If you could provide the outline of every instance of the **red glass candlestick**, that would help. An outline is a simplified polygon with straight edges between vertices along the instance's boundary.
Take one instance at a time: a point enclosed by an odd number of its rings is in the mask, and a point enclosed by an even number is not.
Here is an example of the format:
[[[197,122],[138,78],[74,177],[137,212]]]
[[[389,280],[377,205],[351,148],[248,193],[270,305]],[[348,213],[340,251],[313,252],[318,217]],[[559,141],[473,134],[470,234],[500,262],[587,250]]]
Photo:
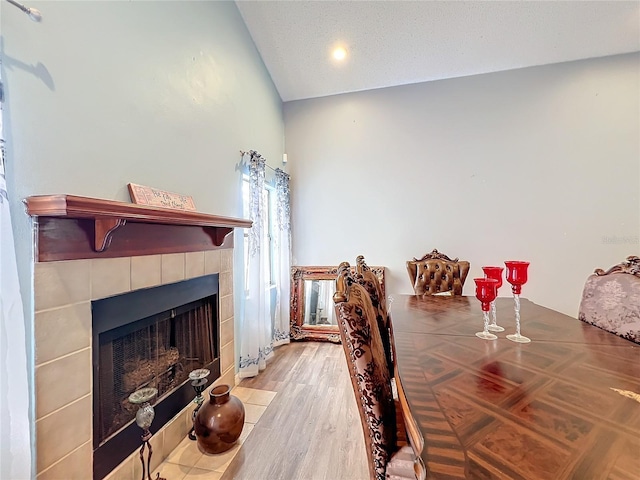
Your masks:
[[[486,278],[494,279],[498,281],[496,288],[496,293],[502,285],[502,277],[504,269],[503,267],[491,266],[486,266],[481,268],[485,274]],[[505,329],[497,324],[496,304],[494,299],[491,303],[491,314],[492,318],[491,322],[488,326],[488,330],[494,332],[501,332]]]
[[[528,281],[528,270],[529,262],[519,261],[505,261],[506,269],[506,279],[512,286],[512,290],[514,298],[515,307],[516,333],[514,334],[507,335],[507,338],[512,341],[519,343],[529,343],[531,340],[527,337],[520,335],[520,299],[521,287]]]
[[[506,276],[507,280],[512,286],[512,293],[519,295],[521,292],[521,287],[528,281],[528,270],[529,262],[519,261],[504,261],[507,268]]]
[[[495,300],[497,292],[496,288],[498,281],[494,279],[484,278],[474,278],[474,282],[476,283],[476,298],[481,302],[484,322],[484,328],[482,332],[477,332],[476,335],[480,338],[488,340],[498,339],[496,335],[492,334],[488,331],[489,315],[488,314],[491,302]]]

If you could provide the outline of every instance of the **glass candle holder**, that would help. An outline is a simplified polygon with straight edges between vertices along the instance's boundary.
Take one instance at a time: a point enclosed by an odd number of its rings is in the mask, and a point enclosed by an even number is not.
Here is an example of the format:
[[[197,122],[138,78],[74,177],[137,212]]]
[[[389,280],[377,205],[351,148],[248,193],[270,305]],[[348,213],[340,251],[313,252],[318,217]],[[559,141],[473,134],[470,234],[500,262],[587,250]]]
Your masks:
[[[486,278],[494,279],[498,281],[496,288],[496,293],[502,285],[502,279],[504,268],[495,266],[486,266],[481,268],[485,274]],[[504,327],[497,325],[496,301],[495,300],[491,302],[491,322],[488,326],[488,330],[494,332],[500,332],[504,331]]]
[[[153,451],[150,442],[152,435],[149,429],[155,416],[155,412],[154,408],[150,403],[153,398],[158,394],[157,388],[147,387],[134,392],[128,397],[129,403],[140,405],[135,417],[136,423],[143,431],[141,438],[142,444],[140,451],[140,459],[142,466],[142,475],[141,480],[147,480],[151,480],[150,465]],[[144,456],[145,448],[149,449],[146,463]],[[164,480],[158,473],[155,480]]]
[[[208,375],[210,374],[210,370],[202,368],[194,370],[189,373],[189,377],[192,381],[191,384],[196,394],[196,396],[193,401],[196,405],[196,406],[192,414],[192,424],[195,419],[197,413],[203,402],[204,398],[202,394],[208,382]],[[195,441],[197,439],[193,425],[188,435],[188,439]]]
[[[482,332],[477,332],[476,335],[480,338],[487,340],[494,340],[498,337],[488,331],[489,316],[488,314],[490,307],[490,303],[496,299],[496,286],[498,281],[494,279],[484,278],[474,278],[474,282],[476,283],[476,297],[481,303],[483,315],[484,327]]]
[[[510,340],[519,343],[528,343],[532,341],[529,338],[521,335],[520,330],[520,295],[522,286],[528,281],[528,270],[529,262],[519,261],[505,261],[506,269],[506,279],[512,286],[512,291],[514,299],[514,305],[516,325],[516,333],[505,336]]]

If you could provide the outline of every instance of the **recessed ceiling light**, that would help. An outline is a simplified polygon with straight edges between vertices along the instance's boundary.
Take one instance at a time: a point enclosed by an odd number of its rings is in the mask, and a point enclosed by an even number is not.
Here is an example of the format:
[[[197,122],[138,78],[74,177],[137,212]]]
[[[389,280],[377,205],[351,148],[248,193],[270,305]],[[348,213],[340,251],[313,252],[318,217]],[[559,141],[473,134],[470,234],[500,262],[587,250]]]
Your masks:
[[[345,59],[347,54],[346,49],[343,47],[338,47],[333,50],[333,56],[335,60],[341,61]]]

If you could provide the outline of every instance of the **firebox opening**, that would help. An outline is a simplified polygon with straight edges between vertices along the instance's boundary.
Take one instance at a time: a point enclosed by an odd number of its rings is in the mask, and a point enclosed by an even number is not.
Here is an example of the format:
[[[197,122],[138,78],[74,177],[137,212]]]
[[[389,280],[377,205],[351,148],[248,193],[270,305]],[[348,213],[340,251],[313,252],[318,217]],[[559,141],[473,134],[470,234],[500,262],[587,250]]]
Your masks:
[[[141,431],[134,419],[138,407],[128,401],[129,394],[141,388],[152,387],[159,389],[154,403],[156,415],[150,430],[155,433],[193,399],[194,393],[188,381],[189,372],[197,368],[208,368],[211,372],[209,379],[210,384],[220,376],[218,293],[218,274],[153,288],[140,290],[92,302],[93,333],[94,405],[94,479],[102,478],[137,448],[140,444]]]

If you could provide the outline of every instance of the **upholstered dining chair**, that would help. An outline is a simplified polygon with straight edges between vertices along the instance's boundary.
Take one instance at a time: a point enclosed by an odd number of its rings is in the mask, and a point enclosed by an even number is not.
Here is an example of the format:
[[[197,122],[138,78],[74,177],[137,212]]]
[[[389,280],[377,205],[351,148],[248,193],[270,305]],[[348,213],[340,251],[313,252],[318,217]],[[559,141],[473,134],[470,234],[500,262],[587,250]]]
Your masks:
[[[452,259],[446,255],[441,253],[436,248],[432,252],[425,255],[419,259],[414,257],[412,260],[406,262],[407,269],[414,291],[416,295],[431,295],[448,292],[454,295],[461,295],[464,284],[469,271],[470,265],[468,261],[460,261],[457,257]]]
[[[376,274],[367,265],[363,255],[356,256],[356,279],[365,289],[369,295],[373,306],[376,311],[376,318],[385,351],[385,354],[390,372],[393,372],[393,358],[390,325],[386,306],[385,291],[384,287],[380,282]]]
[[[393,400],[389,370],[376,318],[376,313],[368,293],[353,277],[348,263],[344,262],[339,266],[334,301],[342,343],[364,433],[370,480],[416,479],[414,468],[417,459],[411,447],[406,444],[406,432],[398,410],[401,406]]]
[[[628,256],[625,261],[612,267],[608,270],[597,269],[586,280],[579,309],[579,319],[634,342],[640,344],[640,257],[634,256]]]

